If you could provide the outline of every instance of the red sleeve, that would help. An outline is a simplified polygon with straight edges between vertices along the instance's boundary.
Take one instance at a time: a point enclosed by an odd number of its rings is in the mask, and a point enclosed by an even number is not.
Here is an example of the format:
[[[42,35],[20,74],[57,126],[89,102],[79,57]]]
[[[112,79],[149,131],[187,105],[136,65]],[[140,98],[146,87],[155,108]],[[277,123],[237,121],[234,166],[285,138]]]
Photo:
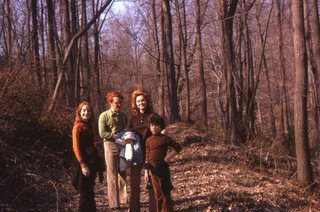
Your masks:
[[[83,158],[80,151],[80,146],[79,129],[79,125],[77,124],[75,125],[74,126],[72,132],[73,149],[76,157],[79,162],[80,162],[84,159]]]

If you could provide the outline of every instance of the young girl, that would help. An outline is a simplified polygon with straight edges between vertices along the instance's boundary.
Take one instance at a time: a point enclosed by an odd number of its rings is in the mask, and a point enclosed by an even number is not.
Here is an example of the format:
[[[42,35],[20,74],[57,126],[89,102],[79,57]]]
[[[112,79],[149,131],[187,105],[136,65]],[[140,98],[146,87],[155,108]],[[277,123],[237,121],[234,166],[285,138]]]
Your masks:
[[[168,164],[172,158],[176,156],[181,150],[181,146],[170,137],[166,135],[161,133],[161,132],[165,127],[164,119],[158,114],[154,114],[154,115],[150,117],[149,124],[152,135],[147,139],[146,144],[146,151],[145,178],[148,178],[151,170],[151,178],[156,200],[157,200],[157,211],[160,212],[164,211],[169,212],[173,212],[173,202],[171,196],[171,191],[173,187],[171,180],[169,165]],[[167,154],[168,148],[170,147],[174,149]]]
[[[94,188],[96,173],[98,170],[98,160],[97,151],[95,143],[93,123],[94,119],[92,106],[87,102],[81,102],[77,109],[74,124],[72,132],[73,148],[75,156],[77,160],[76,165],[76,172],[72,181],[73,186],[80,192],[79,211],[96,211],[96,206],[94,198]]]

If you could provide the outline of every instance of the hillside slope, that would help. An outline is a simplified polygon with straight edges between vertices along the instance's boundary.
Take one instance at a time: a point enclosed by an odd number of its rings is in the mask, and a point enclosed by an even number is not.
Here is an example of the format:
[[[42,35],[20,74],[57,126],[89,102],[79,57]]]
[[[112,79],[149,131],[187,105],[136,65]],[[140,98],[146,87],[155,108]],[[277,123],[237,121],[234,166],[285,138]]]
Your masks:
[[[319,180],[319,174],[315,178],[315,183],[311,186],[302,186],[295,182],[295,174],[290,167],[286,169],[286,163],[281,163],[281,160],[272,159],[269,153],[257,147],[239,147],[223,143],[223,135],[203,132],[181,123],[170,125],[165,131],[183,145],[183,151],[172,161],[171,166],[173,183],[175,187],[172,193],[175,203],[175,211],[320,211]],[[25,138],[33,134],[33,146],[16,145],[14,150],[12,145],[5,144],[4,140],[0,140],[0,149],[4,152],[10,146],[12,153],[21,153],[17,158],[16,162],[12,161],[14,157],[9,159],[6,170],[11,176],[2,177],[0,186],[2,191],[6,191],[0,197],[0,209],[9,209],[21,211],[41,211],[45,210],[54,211],[76,211],[78,206],[78,195],[69,182],[72,175],[72,165],[73,155],[71,147],[71,138],[67,135],[63,137],[53,134],[49,140],[50,132],[40,133],[44,129],[40,126],[35,126],[19,136],[20,142],[27,142]],[[107,211],[108,206],[106,188],[106,183],[102,184],[96,182],[96,199],[98,211]],[[147,210],[147,194],[143,180],[141,187],[143,212]],[[16,181],[9,180],[13,175]],[[7,158],[2,154],[2,161]],[[278,165],[274,165],[274,161],[278,161]],[[34,132],[37,128],[39,132]]]

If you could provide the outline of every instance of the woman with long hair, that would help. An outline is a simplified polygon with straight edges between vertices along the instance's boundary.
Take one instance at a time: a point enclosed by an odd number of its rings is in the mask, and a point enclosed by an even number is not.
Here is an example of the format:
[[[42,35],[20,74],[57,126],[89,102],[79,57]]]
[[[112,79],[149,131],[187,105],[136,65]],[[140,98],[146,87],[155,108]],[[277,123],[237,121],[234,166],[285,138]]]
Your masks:
[[[141,143],[143,155],[143,161],[145,161],[146,149],[146,140],[151,134],[149,127],[149,119],[153,113],[153,108],[152,103],[150,97],[147,92],[142,89],[134,90],[131,96],[131,116],[128,121],[127,130],[134,132],[140,136]],[[143,163],[139,164],[131,164],[130,169],[130,188],[131,192],[129,204],[129,212],[140,212],[140,194],[141,172],[143,167]],[[156,211],[156,203],[154,193],[151,185],[148,187],[149,199],[149,211]]]
[[[96,211],[96,204],[94,198],[94,187],[96,176],[98,169],[97,149],[96,148],[93,123],[94,122],[93,109],[90,103],[86,102],[81,102],[77,108],[72,132],[72,136],[73,148],[76,159],[76,172],[73,178],[72,183],[75,188],[79,191],[80,195],[79,207],[79,211]]]

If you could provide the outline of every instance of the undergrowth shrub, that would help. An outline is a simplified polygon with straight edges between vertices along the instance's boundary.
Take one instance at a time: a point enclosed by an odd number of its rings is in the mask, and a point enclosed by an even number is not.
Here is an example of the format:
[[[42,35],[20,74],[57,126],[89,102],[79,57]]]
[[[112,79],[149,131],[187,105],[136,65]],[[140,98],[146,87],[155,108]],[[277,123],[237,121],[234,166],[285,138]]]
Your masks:
[[[70,134],[74,115],[73,108],[65,107],[62,102],[58,102],[55,107],[50,113],[46,112],[49,96],[46,88],[40,88],[34,80],[34,75],[31,71],[26,69],[16,70],[8,70],[0,70],[0,82],[1,86],[0,91],[0,189],[0,211],[5,210],[22,210],[28,208],[46,209],[49,203],[55,205],[58,200],[54,189],[58,188],[57,184],[59,180],[69,178],[68,172],[65,171],[68,165],[66,161],[71,154],[72,148]]]

